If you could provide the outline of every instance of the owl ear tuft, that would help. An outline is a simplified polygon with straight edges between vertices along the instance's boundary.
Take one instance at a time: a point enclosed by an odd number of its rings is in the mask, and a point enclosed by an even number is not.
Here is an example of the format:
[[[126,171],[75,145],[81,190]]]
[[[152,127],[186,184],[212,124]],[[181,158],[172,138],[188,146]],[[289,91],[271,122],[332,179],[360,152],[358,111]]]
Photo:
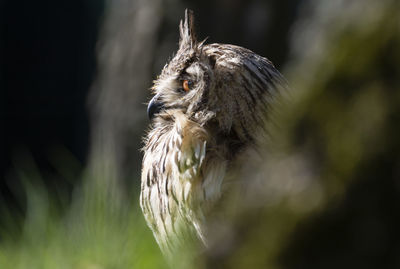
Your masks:
[[[197,40],[195,31],[194,26],[194,14],[192,10],[186,8],[185,13],[185,18],[183,22],[181,19],[180,26],[180,40],[179,45],[180,49],[187,48],[196,48],[197,46]]]

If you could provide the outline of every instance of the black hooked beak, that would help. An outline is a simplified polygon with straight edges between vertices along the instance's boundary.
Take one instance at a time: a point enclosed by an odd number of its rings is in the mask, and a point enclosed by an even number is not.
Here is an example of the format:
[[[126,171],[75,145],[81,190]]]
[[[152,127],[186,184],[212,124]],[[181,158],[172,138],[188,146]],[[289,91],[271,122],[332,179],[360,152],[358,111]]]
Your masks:
[[[148,116],[151,121],[154,117],[156,113],[157,114],[164,108],[164,104],[162,103],[160,99],[160,95],[158,94],[156,94],[151,100],[149,104],[148,103],[147,112]]]

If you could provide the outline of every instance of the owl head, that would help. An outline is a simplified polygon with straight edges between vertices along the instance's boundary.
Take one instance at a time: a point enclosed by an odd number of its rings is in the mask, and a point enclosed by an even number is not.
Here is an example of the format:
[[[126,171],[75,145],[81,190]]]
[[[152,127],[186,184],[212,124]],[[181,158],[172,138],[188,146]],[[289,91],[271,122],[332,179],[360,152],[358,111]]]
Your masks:
[[[205,44],[205,40],[198,43],[194,29],[194,19],[192,10],[185,10],[185,20],[180,23],[180,34],[179,49],[172,59],[164,68],[152,87],[154,96],[149,103],[147,111],[149,117],[155,125],[165,125],[174,121],[174,114],[179,113],[184,115],[189,120],[201,125],[217,142],[233,144],[236,149],[253,141],[264,125],[269,115],[270,105],[274,100],[279,87],[283,83],[283,78],[270,61],[243,47],[225,44]]]

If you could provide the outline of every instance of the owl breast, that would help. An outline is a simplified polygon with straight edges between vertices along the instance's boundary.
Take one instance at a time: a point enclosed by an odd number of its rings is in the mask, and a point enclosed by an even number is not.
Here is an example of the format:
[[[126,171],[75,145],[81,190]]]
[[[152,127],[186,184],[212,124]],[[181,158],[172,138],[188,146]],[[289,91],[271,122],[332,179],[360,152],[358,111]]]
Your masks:
[[[188,236],[195,235],[206,245],[205,219],[208,211],[214,202],[218,199],[226,168],[226,162],[208,149],[214,142],[202,126],[192,121],[184,114],[177,111],[173,111],[160,115],[154,124],[155,126],[149,134],[149,138],[146,144],[142,168],[142,181],[140,202],[146,220],[153,232],[157,241],[164,253],[170,253],[184,243]]]

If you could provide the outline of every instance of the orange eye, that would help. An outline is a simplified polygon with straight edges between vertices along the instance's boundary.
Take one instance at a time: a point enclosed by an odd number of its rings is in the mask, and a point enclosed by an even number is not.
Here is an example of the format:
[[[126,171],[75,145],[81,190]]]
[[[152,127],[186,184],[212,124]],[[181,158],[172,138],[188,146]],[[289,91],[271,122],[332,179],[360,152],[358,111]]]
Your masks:
[[[184,91],[188,92],[190,90],[191,82],[187,81],[189,80],[184,80],[182,86],[184,90]]]

